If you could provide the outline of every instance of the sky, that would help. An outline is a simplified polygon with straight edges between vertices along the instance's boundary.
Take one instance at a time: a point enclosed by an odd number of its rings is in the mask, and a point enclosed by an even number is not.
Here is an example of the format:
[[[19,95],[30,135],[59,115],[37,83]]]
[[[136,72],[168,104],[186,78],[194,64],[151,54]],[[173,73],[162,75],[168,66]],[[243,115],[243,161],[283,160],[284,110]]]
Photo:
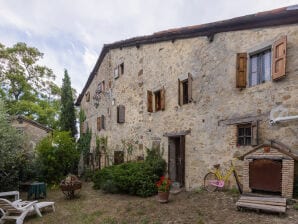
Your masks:
[[[273,9],[298,4],[298,0],[121,0],[0,0],[0,42],[6,46],[11,46],[18,42],[24,42],[28,45],[37,48],[45,55],[40,63],[52,69],[56,76],[56,83],[61,85],[64,72],[67,68],[73,86],[79,94],[83,88],[95,64],[103,45],[109,43],[137,36],[148,35],[158,31],[186,26],[203,24]]]

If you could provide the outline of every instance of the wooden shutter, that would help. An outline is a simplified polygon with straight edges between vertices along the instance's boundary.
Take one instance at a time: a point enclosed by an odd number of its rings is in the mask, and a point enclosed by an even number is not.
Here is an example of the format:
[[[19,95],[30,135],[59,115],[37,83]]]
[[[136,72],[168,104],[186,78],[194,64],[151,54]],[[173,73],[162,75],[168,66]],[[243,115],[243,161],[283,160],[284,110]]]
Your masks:
[[[101,115],[101,129],[105,129],[105,116],[103,115]]]
[[[284,77],[286,74],[286,52],[287,40],[287,36],[283,36],[273,44],[272,49],[272,54],[273,52],[272,59],[272,80],[277,80]]]
[[[153,112],[153,105],[151,104],[153,104],[152,100],[153,102],[153,95],[152,91],[149,91],[148,89],[147,94],[147,111],[149,112]]]
[[[182,81],[181,83],[180,79],[178,79],[178,105],[181,106],[182,106],[183,102],[183,94]]]
[[[251,141],[251,145],[253,146],[257,146],[259,144],[258,139],[258,121],[254,121],[253,123],[252,121],[251,132],[251,136],[252,134]]]
[[[87,92],[86,95],[86,102],[89,102],[90,100],[90,92]]]
[[[101,117],[97,117],[97,130],[100,131],[101,129]]]
[[[165,88],[163,87],[160,92],[160,97],[161,97],[160,99],[161,103],[160,101],[161,110],[165,110]]]
[[[192,102],[192,83],[193,79],[191,74],[189,72],[188,75],[188,103]]]
[[[237,58],[236,67],[237,65],[236,72],[236,88],[246,88],[247,72],[247,53],[239,53],[237,54]]]
[[[121,105],[120,104],[117,108],[117,122],[120,123],[124,123],[125,121],[125,106]]]

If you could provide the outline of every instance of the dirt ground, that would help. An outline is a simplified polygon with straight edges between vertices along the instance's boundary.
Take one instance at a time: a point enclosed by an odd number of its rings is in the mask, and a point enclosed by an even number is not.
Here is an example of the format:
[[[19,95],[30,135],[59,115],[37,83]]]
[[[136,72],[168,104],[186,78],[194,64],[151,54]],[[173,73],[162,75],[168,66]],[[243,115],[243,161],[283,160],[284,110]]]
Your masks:
[[[165,224],[193,224],[211,224],[215,223],[240,224],[291,224],[298,223],[298,211],[290,207],[287,211],[287,215],[281,216],[274,214],[269,214],[259,213],[252,211],[237,211],[235,204],[240,195],[230,192],[221,192],[209,193],[205,191],[189,192],[182,192],[177,195],[171,195],[169,203],[161,204],[157,201],[155,196],[147,198],[143,198],[132,196],[113,194],[105,194],[100,191],[96,191],[92,189],[92,183],[84,183],[79,197],[72,200],[67,200],[60,190],[48,190],[48,194],[47,201],[54,201],[56,204],[56,212],[47,211],[43,212],[43,217],[40,218],[33,215],[25,219],[25,224],[47,223],[64,224],[87,224],[91,223],[104,224]],[[22,195],[23,199],[27,195]]]

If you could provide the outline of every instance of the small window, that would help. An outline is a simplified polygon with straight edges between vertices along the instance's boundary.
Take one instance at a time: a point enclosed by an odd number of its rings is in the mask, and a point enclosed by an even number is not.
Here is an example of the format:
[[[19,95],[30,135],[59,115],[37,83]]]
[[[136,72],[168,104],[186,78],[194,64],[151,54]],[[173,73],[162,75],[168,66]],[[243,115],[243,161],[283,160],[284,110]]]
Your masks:
[[[120,75],[122,75],[124,74],[124,63],[122,63],[119,65]]]
[[[188,102],[188,80],[184,80],[182,83],[183,94],[182,99],[183,97],[183,104],[187,104]]]
[[[147,93],[147,108],[148,112],[156,112],[161,110],[165,110],[165,89],[164,87],[159,90],[154,92],[148,90]]]
[[[192,76],[189,72],[188,77],[189,78],[182,80],[178,79],[178,104],[181,106],[188,103],[192,102]]]
[[[238,138],[237,142],[239,146],[244,146],[251,145],[252,143],[252,125],[250,124],[246,124],[244,125],[238,125],[237,140]]]
[[[252,86],[260,84],[265,82],[271,80],[271,50],[269,49],[256,54],[250,56],[250,64],[249,81],[249,85]]]
[[[97,117],[97,130],[100,131],[103,129],[105,129],[105,116],[103,115],[99,116],[101,117]]]

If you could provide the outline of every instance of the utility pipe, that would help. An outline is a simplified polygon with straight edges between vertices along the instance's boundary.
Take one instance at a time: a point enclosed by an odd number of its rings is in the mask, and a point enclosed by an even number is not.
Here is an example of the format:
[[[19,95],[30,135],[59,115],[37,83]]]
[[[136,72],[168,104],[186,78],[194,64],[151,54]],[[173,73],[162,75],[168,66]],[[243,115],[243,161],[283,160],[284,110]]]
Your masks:
[[[278,117],[269,121],[271,125],[276,124],[278,122],[285,121],[294,120],[298,119],[298,115],[294,116],[290,116],[282,117]]]

